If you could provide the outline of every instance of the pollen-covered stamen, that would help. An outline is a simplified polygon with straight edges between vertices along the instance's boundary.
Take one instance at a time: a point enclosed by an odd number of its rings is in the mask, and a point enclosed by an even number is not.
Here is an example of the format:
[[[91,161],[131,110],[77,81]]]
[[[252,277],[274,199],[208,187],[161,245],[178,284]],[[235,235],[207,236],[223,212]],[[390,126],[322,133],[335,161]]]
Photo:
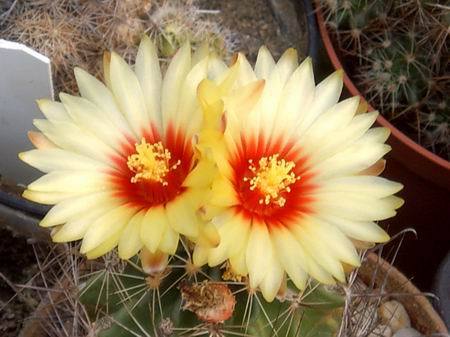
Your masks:
[[[136,174],[130,179],[133,184],[145,180],[149,180],[161,183],[164,186],[169,185],[165,178],[170,171],[175,169],[182,163],[179,159],[174,165],[170,165],[171,155],[170,151],[164,148],[163,144],[159,142],[152,144],[146,142],[145,138],[142,138],[141,143],[136,143],[135,145],[136,153],[129,156],[127,161],[127,165],[130,170]]]
[[[282,208],[285,204],[286,200],[282,195],[283,192],[291,192],[290,184],[291,185],[301,178],[292,171],[295,166],[295,162],[279,159],[278,153],[268,157],[263,157],[259,160],[258,165],[254,164],[253,160],[248,160],[249,165],[248,168],[253,173],[253,177],[245,177],[242,179],[250,184],[249,189],[252,191],[257,190],[265,197],[259,199],[259,203],[267,205],[274,203]]]

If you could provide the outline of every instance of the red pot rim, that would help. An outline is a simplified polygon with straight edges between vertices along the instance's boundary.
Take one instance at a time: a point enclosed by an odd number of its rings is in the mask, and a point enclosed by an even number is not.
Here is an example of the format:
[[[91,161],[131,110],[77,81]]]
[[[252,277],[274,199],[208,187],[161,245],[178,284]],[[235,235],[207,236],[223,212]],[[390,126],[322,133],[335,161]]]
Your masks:
[[[316,8],[316,14],[319,30],[327,53],[335,69],[344,69],[344,84],[351,94],[355,96],[359,96],[367,102],[368,106],[368,110],[371,111],[377,110],[372,107],[370,103],[366,101],[362,94],[349,77],[345,71],[344,68],[337,55],[329,34],[326,28],[322,11],[320,7],[319,1],[315,0]],[[397,138],[402,143],[411,150],[422,156],[427,158],[427,159],[443,169],[450,171],[450,162],[423,147],[406,135],[387,120],[380,114],[377,118],[377,122],[383,126],[389,128],[393,137]]]

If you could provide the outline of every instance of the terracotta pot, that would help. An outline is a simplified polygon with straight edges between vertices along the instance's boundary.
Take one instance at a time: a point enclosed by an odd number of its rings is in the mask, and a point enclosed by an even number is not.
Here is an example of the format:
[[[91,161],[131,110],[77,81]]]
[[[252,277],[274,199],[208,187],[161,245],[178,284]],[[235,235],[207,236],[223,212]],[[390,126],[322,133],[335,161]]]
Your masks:
[[[409,279],[396,268],[374,253],[369,253],[359,270],[359,275],[366,285],[374,281],[376,287],[384,284],[384,290],[388,293],[392,293],[403,294],[400,296],[391,297],[403,304],[410,317],[412,326],[424,335],[429,336],[434,335],[449,334],[444,322],[434,309],[429,301],[424,295],[415,295],[421,292],[411,283]]]
[[[388,228],[390,233],[394,234],[407,227],[413,227],[417,232],[419,240],[406,240],[397,260],[396,265],[409,276],[414,276],[416,284],[422,289],[429,289],[438,266],[449,250],[450,230],[448,226],[450,217],[450,162],[429,151],[415,142],[380,115],[377,120],[378,124],[391,129],[391,135],[388,142],[392,147],[392,151],[387,155],[387,167],[383,176],[396,181],[403,183],[405,187],[400,194],[406,201],[396,217],[384,222],[384,227]],[[326,26],[318,1],[316,0],[316,16],[319,29],[325,49],[334,68],[345,70],[334,47]],[[344,85],[347,92],[352,96],[364,97],[348,75],[344,71]],[[369,104],[369,110],[376,110]]]

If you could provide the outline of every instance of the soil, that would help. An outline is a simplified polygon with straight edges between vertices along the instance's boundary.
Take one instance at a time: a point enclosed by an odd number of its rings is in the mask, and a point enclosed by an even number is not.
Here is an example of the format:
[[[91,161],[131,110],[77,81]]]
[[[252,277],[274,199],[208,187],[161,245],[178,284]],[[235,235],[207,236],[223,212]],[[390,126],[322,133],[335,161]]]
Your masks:
[[[25,238],[13,236],[9,230],[5,229],[0,229],[0,272],[2,277],[0,279],[0,335],[3,337],[17,337],[25,319],[33,312],[36,302],[31,299],[27,300],[27,295],[25,292],[23,297],[14,296],[18,288],[15,285],[25,284],[37,271],[36,259],[32,247]]]
[[[214,10],[219,11],[217,15],[223,26],[237,33],[236,49],[245,53],[251,61],[255,61],[259,49],[261,45],[266,45],[276,59],[289,47],[297,49],[300,59],[304,58],[307,52],[307,34],[306,21],[298,1],[283,0],[201,0],[198,3],[200,8],[206,10]]]

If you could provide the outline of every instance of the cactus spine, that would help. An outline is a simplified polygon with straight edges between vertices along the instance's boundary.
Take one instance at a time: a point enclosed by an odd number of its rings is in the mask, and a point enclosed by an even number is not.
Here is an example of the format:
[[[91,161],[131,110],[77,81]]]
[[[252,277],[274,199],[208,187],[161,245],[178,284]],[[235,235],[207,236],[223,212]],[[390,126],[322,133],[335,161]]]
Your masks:
[[[245,279],[235,279],[226,268],[195,268],[190,261],[190,252],[181,250],[170,261],[166,260],[150,274],[145,272],[145,261],[136,257],[124,264],[117,262],[112,269],[101,270],[92,274],[80,290],[80,299],[91,318],[96,321],[101,328],[98,333],[100,337],[131,336],[244,336],[266,337],[273,336],[331,336],[336,334],[340,326],[343,312],[344,297],[335,292],[311,282],[305,290],[300,292],[287,281],[285,290],[271,303],[267,303],[257,291],[249,289]]]

